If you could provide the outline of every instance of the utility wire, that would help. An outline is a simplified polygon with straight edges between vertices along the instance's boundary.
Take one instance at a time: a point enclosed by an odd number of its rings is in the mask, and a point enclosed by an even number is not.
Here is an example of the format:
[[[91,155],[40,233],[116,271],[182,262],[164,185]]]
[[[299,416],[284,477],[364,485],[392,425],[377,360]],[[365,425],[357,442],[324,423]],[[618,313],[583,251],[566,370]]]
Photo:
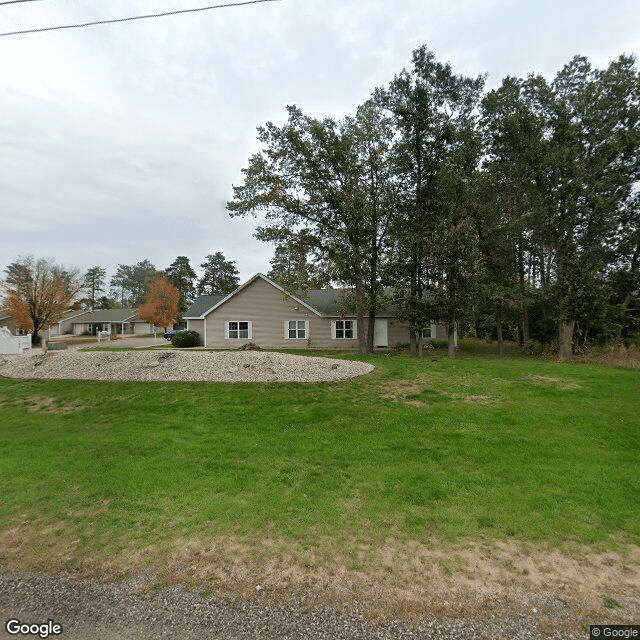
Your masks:
[[[26,2],[35,1],[40,1],[38,0],[6,0],[1,2],[0,1],[0,5],[6,5],[10,4]]]
[[[150,14],[116,19],[111,19],[75,24],[31,29],[4,33],[0,33],[0,37],[4,37],[30,33],[38,33],[57,30],[80,28],[97,25],[120,23],[137,20],[169,16],[173,15],[205,11],[222,8],[243,6],[268,2],[275,2],[281,0],[248,0],[243,2],[214,5],[196,8],[177,10],[154,14]],[[9,0],[13,2],[35,1],[33,0]]]

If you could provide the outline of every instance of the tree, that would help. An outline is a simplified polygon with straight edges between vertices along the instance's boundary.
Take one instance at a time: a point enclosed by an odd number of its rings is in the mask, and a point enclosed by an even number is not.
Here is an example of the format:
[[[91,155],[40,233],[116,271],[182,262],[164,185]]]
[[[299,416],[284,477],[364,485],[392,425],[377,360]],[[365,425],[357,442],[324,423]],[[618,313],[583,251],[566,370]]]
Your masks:
[[[110,287],[112,297],[119,300],[121,304],[136,307],[140,305],[144,299],[148,287],[151,281],[158,277],[161,273],[157,271],[154,265],[149,260],[145,259],[133,265],[125,265],[119,264],[115,275],[111,278]]]
[[[179,302],[180,294],[177,288],[171,284],[166,277],[160,276],[150,283],[144,302],[138,309],[138,316],[142,319],[147,321],[155,326],[161,326],[165,328],[173,324],[179,313]]]
[[[195,298],[195,287],[194,282],[197,278],[196,274],[190,265],[189,260],[186,256],[178,256],[170,266],[165,271],[166,276],[170,283],[177,288],[180,293],[179,308],[180,314],[184,313]]]
[[[106,310],[116,308],[118,303],[112,299],[106,296],[101,296],[96,302],[96,308]]]
[[[308,261],[309,247],[303,243],[299,236],[277,244],[274,256],[270,261],[271,269],[266,275],[279,284],[290,293],[320,288],[328,284],[330,278],[321,269],[318,265]]]
[[[396,299],[402,315],[409,325],[411,354],[415,356],[421,353],[421,331],[431,320],[440,320],[448,327],[449,357],[455,356],[454,339],[456,325],[471,306],[469,296],[475,293],[477,279],[478,257],[477,239],[469,210],[472,180],[477,167],[481,147],[476,114],[484,82],[484,77],[470,78],[454,75],[450,65],[437,62],[433,53],[424,46],[413,52],[413,70],[399,73],[382,96],[393,118],[399,137],[397,160],[402,184],[400,212],[392,233],[394,240],[392,273],[398,286]]]
[[[383,228],[380,185],[374,181],[384,173],[383,160],[391,140],[380,140],[390,129],[380,110],[372,104],[361,107],[355,118],[345,118],[339,121],[332,118],[318,119],[306,116],[295,106],[288,107],[288,122],[280,128],[270,123],[258,129],[258,139],[263,145],[262,151],[250,158],[248,168],[244,169],[244,185],[234,187],[234,199],[227,206],[231,216],[253,215],[264,210],[268,225],[258,228],[255,234],[259,239],[307,247],[322,263],[323,269],[335,280],[353,288],[358,329],[357,336],[359,353],[367,353],[373,340],[373,331],[368,342],[364,320],[368,295],[375,302],[375,289],[378,285],[377,260],[381,249],[380,234]],[[375,321],[375,308],[369,306],[370,322]]]
[[[84,286],[86,289],[87,299],[92,309],[96,307],[96,300],[99,294],[105,291],[105,284],[106,270],[99,266],[95,266],[89,269],[88,269],[84,277]]]
[[[127,265],[119,264],[115,274],[111,277],[110,284],[110,293],[111,297],[118,301],[123,307],[127,301],[128,293],[128,285],[131,275],[131,267]]]
[[[217,253],[207,255],[204,263],[199,266],[205,270],[197,286],[197,291],[199,295],[204,294],[210,294],[221,293],[227,294],[233,292],[239,285],[239,272],[235,265],[235,262],[226,260],[223,252],[215,252]]]
[[[640,174],[640,158],[637,152],[640,142],[640,79],[633,56],[622,56],[603,70],[594,69],[585,57],[576,56],[561,70],[551,84],[539,77],[530,77],[524,84],[525,97],[534,117],[542,122],[540,137],[535,146],[538,152],[530,157],[531,184],[536,196],[536,206],[531,221],[532,240],[547,253],[547,261],[540,260],[541,286],[552,303],[556,320],[560,358],[571,358],[573,351],[574,331],[578,322],[585,327],[602,316],[608,297],[606,273],[615,262],[620,228]]]
[[[499,88],[486,94],[482,103],[482,122],[485,138],[485,146],[483,170],[478,177],[476,197],[477,201],[476,220],[487,277],[484,290],[494,308],[498,338],[498,349],[502,356],[505,350],[502,333],[506,307],[519,306],[520,326],[518,333],[523,344],[529,339],[529,306],[532,300],[535,262],[545,253],[544,247],[534,245],[531,236],[531,226],[539,200],[535,186],[540,160],[544,154],[541,145],[544,128],[544,119],[535,114],[529,104],[530,92],[525,81],[507,76]]]
[[[4,283],[7,293],[8,311],[16,320],[19,329],[32,332],[32,342],[39,345],[41,332],[62,319],[69,309],[73,298],[81,290],[82,282],[76,269],[68,270],[57,264],[50,258],[42,258],[36,259],[32,256],[18,258],[5,269],[6,277]]]

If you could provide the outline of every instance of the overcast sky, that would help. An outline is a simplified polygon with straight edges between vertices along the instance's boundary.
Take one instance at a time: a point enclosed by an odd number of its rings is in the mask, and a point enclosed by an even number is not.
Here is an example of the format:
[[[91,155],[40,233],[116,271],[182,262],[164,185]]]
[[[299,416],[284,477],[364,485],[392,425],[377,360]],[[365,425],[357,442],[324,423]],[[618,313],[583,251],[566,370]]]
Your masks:
[[[640,0],[537,0],[284,0],[125,23],[0,38],[0,272],[20,255],[44,256],[83,270],[100,264],[112,275],[118,265],[149,259],[159,270],[167,267],[178,255],[186,255],[197,272],[206,255],[220,250],[238,265],[242,281],[268,269],[273,247],[252,238],[256,220],[230,219],[225,209],[250,155],[258,149],[255,128],[269,121],[284,123],[286,105],[297,104],[307,115],[343,117],[410,63],[412,50],[425,43],[440,61],[451,63],[455,72],[469,75],[488,74],[487,87],[497,86],[503,77],[537,72],[550,78],[576,54],[585,55],[600,68],[622,53],[640,54]],[[99,20],[204,6],[212,0],[41,0],[0,6],[0,32]]]

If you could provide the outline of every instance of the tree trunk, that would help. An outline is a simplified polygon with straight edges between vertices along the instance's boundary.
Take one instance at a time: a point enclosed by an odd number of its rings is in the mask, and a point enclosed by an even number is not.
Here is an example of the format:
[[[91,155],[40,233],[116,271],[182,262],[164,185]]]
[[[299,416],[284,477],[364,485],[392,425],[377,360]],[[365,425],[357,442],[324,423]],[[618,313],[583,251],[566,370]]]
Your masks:
[[[356,304],[357,326],[357,330],[358,350],[360,355],[367,355],[367,345],[366,334],[364,329],[365,325],[364,318],[364,305],[363,284],[360,278],[356,279],[355,292]]]
[[[447,325],[448,335],[448,358],[456,358],[455,339],[455,321],[449,321]]]
[[[530,334],[529,319],[528,308],[526,304],[522,302],[521,309],[521,315],[522,325],[522,339],[524,345],[530,338]]]
[[[367,353],[373,354],[374,350],[374,342],[375,320],[375,312],[370,309],[369,314],[367,325],[367,338],[366,345]]]
[[[575,326],[575,320],[561,320],[559,323],[559,357],[562,359],[571,359],[573,356],[573,351],[572,347],[573,343],[573,334]]]
[[[506,352],[503,335],[503,308],[502,301],[496,301],[496,323],[498,343],[498,353],[500,357],[505,357]]]

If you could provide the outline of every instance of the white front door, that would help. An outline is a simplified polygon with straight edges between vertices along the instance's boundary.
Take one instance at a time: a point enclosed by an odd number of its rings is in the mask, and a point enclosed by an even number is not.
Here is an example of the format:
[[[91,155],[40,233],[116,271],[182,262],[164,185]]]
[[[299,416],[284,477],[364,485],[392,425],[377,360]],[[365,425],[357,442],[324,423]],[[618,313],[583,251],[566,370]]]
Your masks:
[[[374,347],[388,347],[388,320],[385,318],[380,319],[376,318],[374,328]]]

